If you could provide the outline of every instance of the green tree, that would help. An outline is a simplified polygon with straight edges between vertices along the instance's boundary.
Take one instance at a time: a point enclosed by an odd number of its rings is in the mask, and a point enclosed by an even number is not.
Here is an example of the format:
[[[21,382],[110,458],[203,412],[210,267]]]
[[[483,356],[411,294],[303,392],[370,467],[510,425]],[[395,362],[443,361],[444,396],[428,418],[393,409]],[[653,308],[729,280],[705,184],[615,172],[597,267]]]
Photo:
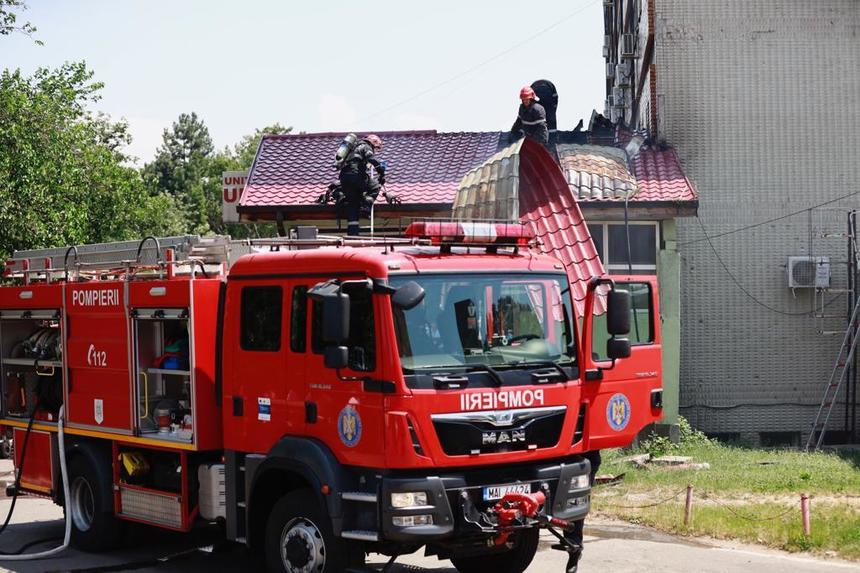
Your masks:
[[[29,21],[18,25],[17,19],[17,15],[13,10],[26,10],[27,8],[23,0],[0,0],[0,36],[5,35],[10,35],[14,33],[20,33],[32,37],[37,30]],[[40,45],[44,44],[39,40],[34,40],[36,44]]]
[[[187,232],[203,234],[209,231],[206,183],[210,173],[214,148],[208,129],[195,112],[189,114],[182,113],[170,129],[165,129],[163,133],[163,143],[158,149],[154,160],[145,166],[143,171],[145,179],[153,191],[166,193],[174,198],[182,210]]]
[[[4,70],[0,76],[0,253],[7,256],[12,250],[134,238],[148,233],[169,234],[179,231],[178,220],[170,216],[172,197],[148,193],[138,172],[130,166],[121,148],[130,140],[127,124],[87,112],[87,105],[97,100],[102,84],[92,81],[92,74],[83,63],[67,63],[57,70],[39,69],[30,78],[17,71]]]
[[[275,234],[274,226],[270,224],[243,224],[223,223],[222,218],[222,191],[221,176],[224,171],[250,169],[258,147],[263,135],[279,135],[291,133],[292,128],[276,123],[260,129],[256,129],[254,133],[243,136],[239,143],[235,144],[232,149],[227,148],[215,154],[212,158],[206,184],[207,214],[210,229],[214,232],[220,234],[228,234],[236,238],[246,238],[250,236],[267,236]]]

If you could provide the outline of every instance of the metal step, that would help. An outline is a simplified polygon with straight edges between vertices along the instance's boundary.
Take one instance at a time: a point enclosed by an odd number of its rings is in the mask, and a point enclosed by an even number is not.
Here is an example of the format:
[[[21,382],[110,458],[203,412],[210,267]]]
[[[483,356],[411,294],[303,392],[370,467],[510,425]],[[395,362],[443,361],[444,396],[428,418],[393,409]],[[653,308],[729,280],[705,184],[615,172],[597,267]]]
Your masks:
[[[363,492],[345,492],[341,494],[343,500],[362,502],[371,503],[378,503],[378,498],[376,494]]]
[[[343,538],[364,541],[368,541],[373,542],[378,541],[378,533],[372,531],[354,530],[348,531],[341,531],[341,537]]]

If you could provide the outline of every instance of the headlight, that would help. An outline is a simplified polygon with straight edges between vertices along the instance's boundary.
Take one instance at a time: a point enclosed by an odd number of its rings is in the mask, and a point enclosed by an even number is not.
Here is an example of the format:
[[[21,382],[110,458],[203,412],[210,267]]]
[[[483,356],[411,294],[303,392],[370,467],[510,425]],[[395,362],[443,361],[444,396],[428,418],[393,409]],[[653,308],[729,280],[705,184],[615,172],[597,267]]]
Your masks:
[[[393,525],[399,527],[405,527],[420,526],[433,525],[433,516],[429,514],[421,514],[423,515],[405,516],[396,516],[392,517]]]
[[[581,496],[583,497],[572,498],[568,499],[566,503],[566,508],[569,509],[579,506],[587,504],[589,500],[589,496]]]
[[[572,492],[576,490],[587,489],[590,485],[590,476],[587,474],[583,474],[574,477],[571,481],[569,488],[569,492]]]
[[[407,508],[419,506],[424,506],[428,505],[426,492],[404,492],[400,493],[391,493],[391,505],[395,508]]]

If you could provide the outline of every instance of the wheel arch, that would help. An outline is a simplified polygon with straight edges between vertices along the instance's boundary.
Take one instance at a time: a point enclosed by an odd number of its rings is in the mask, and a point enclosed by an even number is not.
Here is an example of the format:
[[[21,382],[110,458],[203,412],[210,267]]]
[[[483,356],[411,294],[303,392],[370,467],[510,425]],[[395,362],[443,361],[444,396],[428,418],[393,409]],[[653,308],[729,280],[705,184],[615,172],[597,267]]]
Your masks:
[[[246,457],[246,471],[250,477],[247,495],[247,518],[248,544],[252,547],[260,547],[264,536],[266,521],[275,502],[288,493],[297,489],[306,488],[312,491],[320,507],[324,509],[335,533],[339,536],[342,512],[339,492],[345,491],[348,480],[342,467],[329,449],[318,440],[288,436],[278,441],[258,464],[249,464]],[[328,495],[322,493],[324,484],[332,492]]]

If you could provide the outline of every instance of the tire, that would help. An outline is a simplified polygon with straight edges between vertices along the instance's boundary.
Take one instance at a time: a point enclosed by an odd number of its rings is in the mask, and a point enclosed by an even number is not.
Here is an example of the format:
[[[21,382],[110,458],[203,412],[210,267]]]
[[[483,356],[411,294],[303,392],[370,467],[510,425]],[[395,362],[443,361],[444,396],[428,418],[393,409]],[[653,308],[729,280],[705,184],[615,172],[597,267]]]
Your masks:
[[[334,536],[327,514],[319,504],[313,491],[305,488],[288,493],[275,504],[268,518],[265,534],[265,551],[267,570],[273,573],[341,573],[350,567],[361,567],[364,563],[363,549],[356,543]]]
[[[514,547],[508,551],[460,558],[452,558],[452,563],[460,573],[482,573],[486,572],[499,573],[523,573],[531,563],[537,551],[539,542],[539,528],[530,528],[518,532]]]
[[[71,542],[77,548],[90,552],[100,552],[115,548],[121,540],[125,524],[114,516],[113,499],[105,493],[112,491],[106,469],[98,470],[91,465],[85,457],[79,455],[72,458],[68,463],[68,472],[70,491],[70,498],[65,501],[65,510],[72,522]]]

